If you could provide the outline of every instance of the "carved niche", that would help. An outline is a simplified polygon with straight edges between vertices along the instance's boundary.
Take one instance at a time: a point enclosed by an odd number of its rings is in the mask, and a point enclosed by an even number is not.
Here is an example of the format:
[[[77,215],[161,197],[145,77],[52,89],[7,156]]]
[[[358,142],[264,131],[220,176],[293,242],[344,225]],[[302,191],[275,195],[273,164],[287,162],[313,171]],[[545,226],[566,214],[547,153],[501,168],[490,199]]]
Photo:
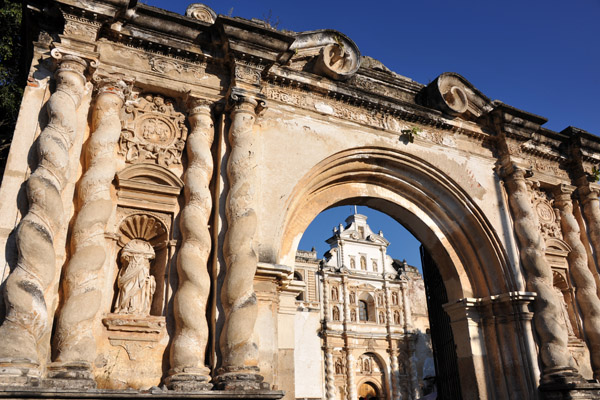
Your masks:
[[[562,239],[562,234],[558,218],[557,213],[553,206],[553,198],[547,193],[534,187],[533,191],[532,204],[535,211],[539,226],[540,231],[546,240],[550,238]]]
[[[145,163],[138,163],[129,166],[117,173],[116,182],[117,205],[116,222],[111,234],[114,240],[116,258],[114,268],[114,291],[111,312],[102,320],[108,331],[110,345],[124,347],[131,361],[141,362],[146,349],[154,349],[159,344],[166,333],[165,313],[170,293],[170,270],[176,245],[173,231],[175,216],[178,210],[178,199],[184,182],[164,166]]]
[[[119,154],[123,155],[127,163],[151,163],[167,167],[172,164],[181,164],[182,154],[187,136],[187,129],[185,125],[185,115],[175,110],[173,101],[160,95],[145,94],[133,102],[129,102],[125,108],[124,124],[119,142]]]

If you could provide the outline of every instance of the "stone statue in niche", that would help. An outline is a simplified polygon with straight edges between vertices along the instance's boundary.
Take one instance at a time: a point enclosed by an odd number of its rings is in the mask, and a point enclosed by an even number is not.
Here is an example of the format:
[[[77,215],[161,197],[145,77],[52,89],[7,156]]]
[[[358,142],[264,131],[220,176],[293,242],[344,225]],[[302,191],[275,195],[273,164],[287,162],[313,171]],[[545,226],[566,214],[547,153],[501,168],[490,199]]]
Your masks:
[[[118,277],[117,283],[119,291],[114,312],[118,314],[149,315],[153,296],[156,289],[156,284],[155,279],[150,273],[150,261],[154,259],[155,255],[153,247],[146,241],[139,239],[133,239],[127,243],[121,252],[121,257],[122,267]]]
[[[567,329],[569,337],[574,337],[576,336],[570,319],[568,311],[567,304],[564,298],[564,296],[561,290],[555,286],[553,288],[555,292],[561,306],[561,313],[563,317],[565,325]]]

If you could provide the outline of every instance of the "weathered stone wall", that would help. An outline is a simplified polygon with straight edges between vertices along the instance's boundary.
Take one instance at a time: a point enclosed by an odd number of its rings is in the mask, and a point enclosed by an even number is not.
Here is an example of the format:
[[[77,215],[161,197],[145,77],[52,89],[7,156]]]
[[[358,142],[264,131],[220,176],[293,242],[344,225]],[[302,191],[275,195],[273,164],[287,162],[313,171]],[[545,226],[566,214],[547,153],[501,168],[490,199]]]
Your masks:
[[[545,119],[487,98],[460,75],[446,72],[426,86],[390,72],[373,59],[363,58],[353,41],[337,31],[281,32],[257,22],[217,15],[203,5],[193,5],[185,17],[128,1],[28,0],[38,39],[31,46],[33,62],[0,194],[0,255],[4,312],[1,319],[0,378],[1,387],[104,388],[145,388],[162,383],[174,391],[261,390],[264,396],[282,396],[267,390],[270,383],[282,388],[294,377],[294,342],[281,327],[294,325],[289,303],[301,289],[292,280],[297,245],[304,230],[317,214],[330,206],[353,203],[371,206],[406,224],[431,253],[447,289],[463,398],[551,397],[562,389],[590,397],[599,389],[582,378],[597,377],[598,252],[600,248],[598,194],[592,167],[600,163],[600,140],[572,126],[559,133],[544,129]],[[325,394],[330,400],[337,381],[333,361],[347,341],[325,343]],[[346,352],[346,363],[360,356]],[[394,381],[381,382],[393,391]]]

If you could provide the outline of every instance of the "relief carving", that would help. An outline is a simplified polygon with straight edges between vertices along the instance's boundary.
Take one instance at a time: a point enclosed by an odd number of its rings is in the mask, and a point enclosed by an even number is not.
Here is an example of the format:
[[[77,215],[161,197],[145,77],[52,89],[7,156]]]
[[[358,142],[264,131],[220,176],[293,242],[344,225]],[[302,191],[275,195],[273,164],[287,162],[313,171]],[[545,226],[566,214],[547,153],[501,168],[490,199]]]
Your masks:
[[[64,30],[64,34],[68,36],[72,36],[78,38],[83,38],[87,40],[92,41],[96,40],[98,32],[101,27],[100,23],[91,21],[71,15],[67,14],[63,14],[65,21]]]
[[[562,239],[562,235],[556,212],[553,206],[553,200],[548,194],[534,187],[532,200],[534,209],[538,220],[540,231],[545,238],[553,238]]]
[[[125,156],[126,161],[130,163],[155,163],[167,167],[172,164],[181,164],[182,153],[187,135],[187,129],[185,125],[185,118],[182,113],[175,111],[172,101],[159,95],[147,94],[136,102],[128,104],[125,111],[127,116],[119,143],[119,154]]]

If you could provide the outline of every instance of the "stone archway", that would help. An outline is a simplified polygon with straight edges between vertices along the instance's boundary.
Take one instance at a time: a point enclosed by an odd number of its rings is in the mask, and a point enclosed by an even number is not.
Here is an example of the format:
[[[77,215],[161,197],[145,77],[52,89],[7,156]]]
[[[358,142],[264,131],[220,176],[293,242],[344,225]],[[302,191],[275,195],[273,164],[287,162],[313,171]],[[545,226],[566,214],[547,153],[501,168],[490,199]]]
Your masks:
[[[450,316],[456,342],[461,384],[464,398],[486,398],[491,390],[516,391],[526,397],[535,390],[537,379],[532,372],[531,364],[536,362],[533,341],[526,321],[513,322],[514,326],[496,326],[481,323],[482,313],[478,307],[486,299],[495,299],[498,295],[509,294],[519,290],[505,253],[496,234],[483,213],[470,197],[452,179],[423,159],[397,151],[374,147],[365,147],[340,152],[329,157],[318,164],[298,183],[287,205],[288,213],[282,225],[280,252],[276,262],[291,266],[302,233],[314,218],[322,211],[335,206],[351,204],[365,205],[387,214],[402,224],[420,241],[424,243],[438,267],[448,293],[450,307],[446,310]],[[501,356],[498,340],[509,345],[506,351],[511,351],[510,358]],[[507,374],[510,369],[521,368],[520,372]]]
[[[359,399],[369,400],[382,399],[380,394],[380,390],[377,385],[369,381],[366,381],[359,385],[358,392]]]

